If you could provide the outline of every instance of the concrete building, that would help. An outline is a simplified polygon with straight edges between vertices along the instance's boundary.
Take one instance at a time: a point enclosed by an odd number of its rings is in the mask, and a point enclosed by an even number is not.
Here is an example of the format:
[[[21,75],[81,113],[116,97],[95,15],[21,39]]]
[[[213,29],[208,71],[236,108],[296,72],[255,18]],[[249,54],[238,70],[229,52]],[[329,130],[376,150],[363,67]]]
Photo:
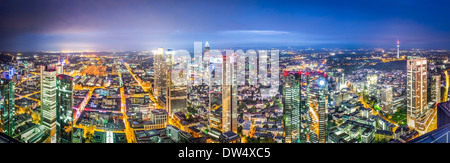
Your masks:
[[[327,120],[328,118],[327,114],[328,104],[328,98],[327,91],[328,85],[326,79],[327,78],[320,76],[318,82],[319,89],[318,94],[318,117],[319,123],[318,121],[319,129],[319,133],[318,135],[319,143],[326,143],[327,137],[326,139],[327,133],[326,135],[327,127],[326,129],[327,124]]]
[[[416,121],[421,115],[427,111],[427,62],[426,58],[422,58],[413,56],[410,56],[407,60],[407,125],[412,128],[415,128]]]
[[[51,141],[52,143],[56,143],[56,131],[57,109],[57,93],[56,78],[58,74],[58,72],[53,66],[52,68],[45,66],[41,66],[40,70],[41,78],[40,77],[41,83],[41,94],[40,92],[41,98],[41,124],[45,126],[50,132]]]
[[[229,132],[222,133],[219,137],[219,142],[222,143],[240,143],[241,141],[241,137],[235,133],[231,131],[227,131]]]
[[[433,77],[432,75],[431,84],[431,99],[432,101],[430,102],[440,103],[441,101],[441,76],[439,75],[434,75]]]
[[[387,113],[391,113],[392,111],[392,104],[393,98],[392,87],[388,86],[382,90],[381,95],[381,107],[383,112]]]
[[[153,90],[153,94],[158,100],[161,96],[164,100],[167,93],[166,91],[166,87],[167,81],[166,83],[167,77],[167,64],[165,58],[164,52],[164,48],[158,48],[158,50],[154,51],[153,50],[154,58],[153,56],[154,64],[154,77]],[[166,105],[161,105],[164,106]]]
[[[284,117],[285,115],[284,121],[285,139],[286,143],[296,142],[300,141],[300,123],[301,119],[300,118],[301,86],[301,74],[297,73],[292,74],[288,74],[288,72],[285,72],[284,77],[283,95],[283,99]]]
[[[15,83],[10,79],[0,79],[0,131],[9,136],[13,136],[16,127],[15,124],[15,91],[14,86],[15,88]]]

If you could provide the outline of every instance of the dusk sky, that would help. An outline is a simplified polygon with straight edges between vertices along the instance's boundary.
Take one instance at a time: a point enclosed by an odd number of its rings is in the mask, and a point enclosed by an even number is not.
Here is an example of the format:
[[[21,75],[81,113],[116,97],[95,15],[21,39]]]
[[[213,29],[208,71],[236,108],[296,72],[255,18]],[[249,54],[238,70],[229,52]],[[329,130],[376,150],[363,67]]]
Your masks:
[[[400,40],[401,48],[450,49],[450,1],[404,0],[368,0],[340,1],[330,0],[300,1],[267,0],[263,1],[247,0],[141,0],[94,0],[90,1],[78,0],[74,1],[64,0],[0,0],[0,50],[31,51],[62,50],[149,50],[159,47],[179,49],[188,48],[193,48],[194,41],[209,41],[212,48],[235,48],[282,47],[347,48],[396,48],[396,41]]]

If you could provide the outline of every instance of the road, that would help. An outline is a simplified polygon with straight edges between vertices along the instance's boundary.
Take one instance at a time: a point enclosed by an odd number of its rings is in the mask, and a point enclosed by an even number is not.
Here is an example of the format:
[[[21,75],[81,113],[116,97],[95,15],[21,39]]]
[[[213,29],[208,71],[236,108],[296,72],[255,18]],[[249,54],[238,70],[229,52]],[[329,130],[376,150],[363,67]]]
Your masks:
[[[362,104],[363,104],[364,108],[368,108],[372,109],[372,114],[376,116],[377,115],[378,115],[385,120],[395,125],[395,127],[393,129],[394,132],[398,126],[397,123],[394,122],[388,119],[382,114],[378,114],[378,111],[377,111],[363,100],[362,96],[359,96],[359,99]],[[350,91],[355,94],[357,94],[352,90]],[[348,85],[346,86],[349,88],[351,88]]]
[[[125,125],[125,133],[127,138],[127,142],[130,143],[134,143],[136,142],[133,129],[130,127],[127,114],[126,113],[126,99],[124,91],[124,87],[122,87],[120,88],[121,100],[121,112],[123,115],[123,121]]]
[[[150,99],[156,104],[156,108],[158,109],[162,109],[162,108],[158,103],[157,101],[153,96],[149,90],[150,88],[151,90],[151,86],[147,87],[144,87],[141,82],[140,79],[136,78],[136,76],[132,71],[130,67],[129,67],[127,63],[124,62],[124,64],[129,71],[130,74],[132,75],[136,82],[138,82],[139,86],[141,86],[143,90],[147,92],[148,94],[149,92]]]
[[[125,127],[125,128],[124,132],[118,131],[113,131],[116,133],[125,133],[127,138],[127,142],[129,143],[133,143],[137,142],[134,135],[134,131],[130,126],[128,119],[129,118],[126,113],[126,96],[124,91],[124,87],[120,87],[121,103],[121,109],[120,114],[121,112],[123,116],[123,120]],[[79,113],[74,119],[74,127],[79,128],[83,128],[87,132],[89,132],[88,129],[91,130],[103,132],[107,132],[105,130],[89,127],[81,125],[75,125],[82,111],[85,110],[85,106],[87,105],[87,103],[90,99],[94,90],[100,88],[106,88],[104,87],[81,87],[75,86],[75,89],[80,89],[84,90],[89,89],[89,92],[87,97],[81,104],[78,113]],[[135,79],[143,89],[147,91],[141,84],[139,80],[135,77],[131,70],[125,62],[125,65],[128,69]],[[96,110],[94,109],[86,109],[87,110]],[[116,111],[110,111],[112,112],[119,113]],[[155,101],[154,99],[151,100]]]
[[[311,126],[310,125],[311,130],[313,130],[317,135],[319,134],[319,130],[318,121],[319,123],[318,118],[318,116],[316,112],[313,108],[314,107],[308,107],[310,108],[309,110],[310,116],[313,120]]]
[[[17,84],[15,85],[18,86],[24,82],[33,78],[37,77],[36,73],[35,75],[24,80],[23,80]]]
[[[87,99],[86,97],[80,105],[78,109],[77,114],[74,119],[73,121],[74,125],[77,121],[82,112],[89,101],[91,97],[94,90],[95,90],[94,88],[90,88],[88,94]]]
[[[128,143],[132,143],[135,142],[134,133],[133,129],[129,126],[128,120],[128,116],[126,114],[126,98],[124,92],[124,88],[122,87],[120,88],[121,100],[121,109],[120,113],[122,113],[123,115],[123,121],[125,126],[125,130],[124,133],[126,134],[127,140]],[[76,86],[76,89],[84,90],[88,89],[89,91],[87,98],[86,97],[80,105],[80,106],[78,110],[78,114],[75,117],[73,123],[74,121],[74,127],[79,128],[83,128],[86,132],[90,132],[87,130],[91,128],[81,125],[75,125],[78,119],[81,114],[85,109],[85,107],[89,101],[91,97],[94,90],[100,88],[104,89],[106,87],[80,87]],[[99,129],[93,128],[91,129],[95,131],[105,132],[107,131]],[[92,109],[86,108],[86,110],[95,111],[95,109]],[[123,133],[119,131],[114,131],[112,132],[119,133]],[[116,111],[112,111],[110,112],[119,113]]]
[[[148,93],[151,100],[155,105],[156,107],[154,108],[159,109],[163,109],[163,107],[159,105],[159,104],[150,91],[151,87],[152,86],[144,87],[140,79],[137,78],[135,74],[134,74],[129,66],[126,62],[123,62],[123,63],[135,80],[139,85],[142,89]],[[167,124],[172,125],[176,126],[177,124],[171,116],[168,116]],[[125,107],[124,119],[127,118],[126,115],[126,109]],[[133,131],[133,133],[129,135],[133,135],[132,137],[135,141],[134,133]],[[128,122],[127,121],[126,126],[128,126]],[[121,91],[121,95],[123,95],[122,93]],[[181,127],[180,129],[182,129]],[[127,138],[128,140],[128,137]]]
[[[448,98],[449,84],[449,77],[448,72],[450,69],[447,70],[443,73],[445,73],[446,83],[444,95],[444,98],[440,101],[445,102],[446,102]]]
[[[29,98],[29,96],[31,96],[35,94],[40,93],[40,91],[37,91],[32,93],[24,95],[14,94],[18,96],[18,97],[14,99],[16,100],[24,98]]]

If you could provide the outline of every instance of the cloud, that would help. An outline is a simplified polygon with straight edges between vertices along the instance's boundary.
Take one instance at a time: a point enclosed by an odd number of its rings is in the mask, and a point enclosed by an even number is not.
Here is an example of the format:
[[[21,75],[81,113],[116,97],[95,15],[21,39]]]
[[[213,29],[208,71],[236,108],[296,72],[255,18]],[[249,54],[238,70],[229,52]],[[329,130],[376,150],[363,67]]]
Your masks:
[[[285,34],[289,34],[291,33],[286,31],[272,30],[229,30],[225,31],[221,31],[218,33],[223,34],[239,34],[256,35],[278,35]]]

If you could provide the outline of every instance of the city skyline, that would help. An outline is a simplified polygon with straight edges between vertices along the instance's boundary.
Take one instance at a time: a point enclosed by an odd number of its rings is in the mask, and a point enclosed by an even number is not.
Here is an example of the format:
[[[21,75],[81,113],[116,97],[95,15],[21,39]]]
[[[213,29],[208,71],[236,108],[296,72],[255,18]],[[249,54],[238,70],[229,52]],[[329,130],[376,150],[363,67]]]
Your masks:
[[[375,1],[351,1],[339,2],[324,0],[320,2],[252,0],[242,1],[167,0],[144,1],[139,0],[123,1],[109,0],[87,1],[0,1],[0,17],[6,25],[0,26],[0,121],[0,143],[196,143],[422,143],[449,143],[450,129],[450,22],[445,21],[450,12],[445,8],[450,2],[413,0],[401,2]],[[213,155],[220,156],[217,152],[182,145],[183,149],[173,148],[181,159],[199,154],[207,160]],[[256,155],[282,151],[271,148],[245,148],[222,148],[222,157],[227,157],[226,149],[232,155],[247,155],[247,150]],[[158,150],[169,154],[173,150]]]
[[[216,48],[284,48],[288,47],[319,48],[395,48],[395,42],[400,40],[402,49],[446,49],[450,43],[450,23],[443,21],[450,13],[444,8],[450,3],[446,1],[437,1],[429,2],[420,0],[408,1],[353,1],[337,2],[325,0],[320,2],[298,1],[212,1],[195,0],[189,1],[177,1],[89,1],[41,1],[37,2],[29,1],[1,1],[0,9],[3,11],[0,16],[5,25],[0,28],[0,50],[23,51],[97,51],[114,50],[118,51],[137,50],[147,50],[162,47],[177,49],[191,48],[194,41],[209,41],[214,43]]]
[[[197,49],[191,52],[162,48],[154,51],[127,53],[108,53],[113,55],[97,55],[96,51],[88,54],[80,53],[30,56],[0,53],[10,61],[2,62],[1,78],[12,79],[9,86],[3,85],[0,110],[3,133],[25,143],[246,143],[406,143],[437,129],[437,121],[446,124],[446,118],[438,115],[438,106],[447,104],[449,88],[449,52],[429,50],[419,51],[402,51],[399,58],[396,50],[385,51],[378,49],[358,51],[338,51],[339,56],[330,51],[277,50],[239,51],[232,50],[220,51],[211,48],[209,43],[196,42]]]

